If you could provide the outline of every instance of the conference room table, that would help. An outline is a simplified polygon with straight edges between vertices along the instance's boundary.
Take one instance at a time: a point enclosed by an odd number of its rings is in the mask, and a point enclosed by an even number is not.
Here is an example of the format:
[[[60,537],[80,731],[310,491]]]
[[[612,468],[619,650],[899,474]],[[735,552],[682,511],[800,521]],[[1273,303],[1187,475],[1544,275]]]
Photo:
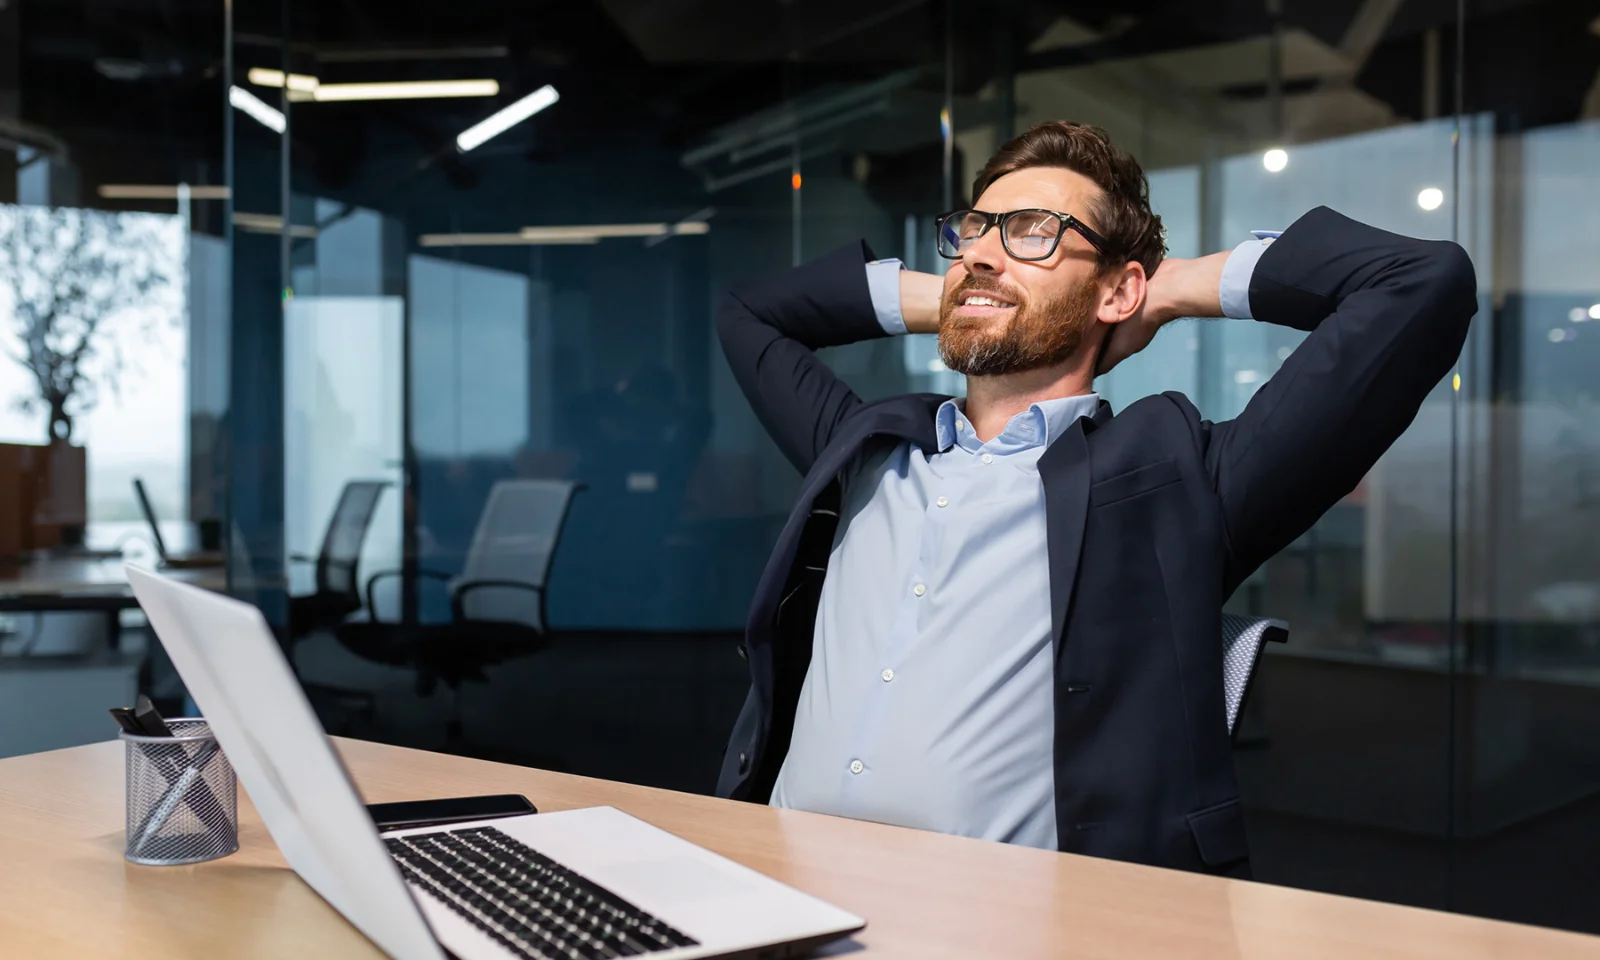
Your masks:
[[[522,793],[546,811],[608,804],[867,918],[867,929],[823,953],[876,958],[1302,958],[1600,958],[1600,938],[1400,906],[992,843],[351,740],[334,741],[368,802],[473,794]],[[223,860],[183,867],[143,867],[123,861],[123,747],[116,741],[0,760],[0,956],[44,960],[101,957],[123,960],[206,958],[370,958],[381,954],[289,870],[242,790],[240,796],[241,848]]]

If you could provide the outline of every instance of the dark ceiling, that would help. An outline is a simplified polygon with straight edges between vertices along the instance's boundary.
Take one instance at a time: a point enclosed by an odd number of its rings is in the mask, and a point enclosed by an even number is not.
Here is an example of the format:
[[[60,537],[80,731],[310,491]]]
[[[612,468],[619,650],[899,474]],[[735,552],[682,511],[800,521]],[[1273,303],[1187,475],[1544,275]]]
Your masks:
[[[561,2],[486,0],[233,0],[236,76],[249,66],[284,66],[328,81],[488,76],[500,81],[502,103],[548,82],[562,90],[562,106],[496,147],[534,159],[628,144],[687,150],[720,127],[784,101],[833,91],[909,68],[927,68],[911,86],[937,96],[943,89],[948,24],[956,94],[970,94],[1010,66],[1023,71],[1117,61],[1262,35],[1272,27],[1263,0],[1032,2],[1008,0],[882,0],[572,0]],[[221,181],[225,25],[222,0],[12,0],[20,4],[17,50],[22,119],[68,142],[85,181]],[[1494,110],[1507,127],[1574,121],[1600,67],[1597,0],[1477,0],[1467,4],[1465,107]],[[479,99],[376,104],[319,104],[294,112],[296,154],[333,187],[358,175],[377,144],[399,139],[424,157],[495,106]],[[1453,73],[1455,0],[1388,0],[1394,15],[1355,78],[1355,85],[1403,118],[1420,116],[1424,32],[1444,25],[1443,72]],[[1359,9],[1383,0],[1283,0],[1283,22],[1336,48]],[[1064,15],[1094,32],[1094,39],[1031,54],[1030,47]],[[1228,97],[1265,97],[1267,78],[1229,91]],[[470,187],[471,173],[462,168],[454,182]]]

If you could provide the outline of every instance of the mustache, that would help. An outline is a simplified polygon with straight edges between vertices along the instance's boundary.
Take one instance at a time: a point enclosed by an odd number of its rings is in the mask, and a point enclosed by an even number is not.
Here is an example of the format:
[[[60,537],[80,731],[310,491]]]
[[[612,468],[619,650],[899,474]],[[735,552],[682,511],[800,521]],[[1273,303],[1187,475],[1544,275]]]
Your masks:
[[[1005,285],[994,279],[969,275],[945,297],[945,305],[952,309],[960,304],[961,299],[968,294],[993,294],[1020,307],[1025,306],[1027,302],[1026,294],[1021,290]]]

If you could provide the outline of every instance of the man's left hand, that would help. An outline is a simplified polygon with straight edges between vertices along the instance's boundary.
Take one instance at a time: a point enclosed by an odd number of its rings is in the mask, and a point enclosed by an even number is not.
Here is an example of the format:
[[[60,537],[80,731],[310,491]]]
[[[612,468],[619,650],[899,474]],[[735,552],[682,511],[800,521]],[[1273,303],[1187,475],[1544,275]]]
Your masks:
[[[1096,369],[1096,376],[1108,372],[1121,362],[1147,347],[1161,326],[1180,317],[1221,317],[1220,290],[1222,271],[1231,252],[1223,252],[1196,259],[1168,258],[1162,262],[1148,280],[1145,301],[1139,312],[1114,326]]]

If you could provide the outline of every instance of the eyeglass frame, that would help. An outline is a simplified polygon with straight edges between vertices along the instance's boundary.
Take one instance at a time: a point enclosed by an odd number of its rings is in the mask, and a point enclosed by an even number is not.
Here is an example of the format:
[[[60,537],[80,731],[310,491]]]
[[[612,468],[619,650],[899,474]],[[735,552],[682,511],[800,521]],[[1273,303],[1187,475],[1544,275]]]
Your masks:
[[[945,224],[952,218],[959,215],[977,214],[985,218],[984,228],[973,240],[980,239],[992,229],[999,228],[1002,246],[1007,255],[1021,262],[1039,262],[1047,259],[1056,253],[1065,230],[1071,230],[1080,234],[1102,257],[1109,256],[1110,243],[1106,238],[1085,224],[1074,215],[1043,208],[1027,208],[999,213],[991,213],[972,208],[953,210],[940,216],[935,221],[936,248],[941,256],[949,260],[959,260],[964,255],[959,252],[953,256],[944,254],[937,240]],[[1040,213],[1052,215],[1059,220],[1062,230],[1053,238],[1055,242],[1049,251],[1038,257],[1024,257],[1016,255],[1010,248],[1005,232],[1005,224],[1011,217],[1027,213]]]

